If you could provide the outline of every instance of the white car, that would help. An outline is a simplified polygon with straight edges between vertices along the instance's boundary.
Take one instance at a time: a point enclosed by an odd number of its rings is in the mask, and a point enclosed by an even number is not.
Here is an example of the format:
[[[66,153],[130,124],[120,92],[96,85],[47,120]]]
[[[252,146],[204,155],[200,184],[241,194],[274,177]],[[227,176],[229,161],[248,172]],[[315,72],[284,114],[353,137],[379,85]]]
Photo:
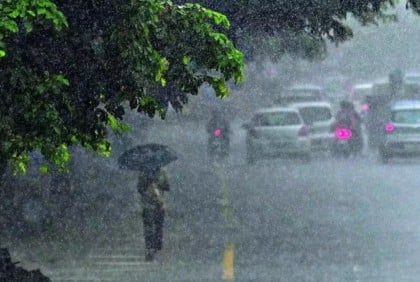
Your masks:
[[[381,160],[385,163],[395,156],[420,156],[420,100],[411,100],[409,101],[399,101],[392,104],[390,108],[390,114],[388,122],[384,124],[383,130],[384,134],[382,135],[381,142],[379,146],[379,153]]]
[[[420,73],[418,72],[408,72],[410,73],[406,73],[404,77],[404,81],[405,83],[409,83],[420,84]]]
[[[250,122],[246,123],[244,127],[247,131],[246,139],[247,159],[248,163],[253,163],[256,159],[274,156],[297,155],[309,161],[311,157],[310,141],[308,137],[308,128],[304,123],[297,109],[285,107],[264,108],[255,113]]]
[[[331,103],[327,102],[302,102],[300,103],[294,103],[289,105],[289,107],[292,107],[298,110],[304,122],[309,128],[309,132],[308,136],[310,140],[311,148],[312,151],[329,151],[331,147],[334,140],[334,134],[331,130],[331,127],[334,122],[333,112]]]

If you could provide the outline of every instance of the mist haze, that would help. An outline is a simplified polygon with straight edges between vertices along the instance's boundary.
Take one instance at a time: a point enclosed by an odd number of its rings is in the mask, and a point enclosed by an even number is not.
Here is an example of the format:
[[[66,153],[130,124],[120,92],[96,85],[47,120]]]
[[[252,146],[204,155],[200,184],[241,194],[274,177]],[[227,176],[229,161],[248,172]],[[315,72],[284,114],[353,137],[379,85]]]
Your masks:
[[[368,148],[366,128],[363,128],[364,147],[360,155],[348,158],[335,158],[328,152],[315,152],[310,159],[272,155],[249,164],[247,157],[247,130],[244,126],[258,109],[275,106],[274,98],[293,84],[314,84],[329,88],[335,116],[339,100],[345,96],[345,85],[387,79],[390,72],[397,69],[407,72],[420,72],[420,17],[400,6],[398,10],[398,22],[363,27],[352,21],[354,38],[337,46],[328,45],[328,54],[323,61],[307,61],[287,54],[275,62],[264,56],[246,63],[245,82],[239,85],[230,84],[231,96],[220,99],[208,85],[201,86],[198,97],[193,95],[180,113],[170,107],[164,120],[127,110],[123,120],[131,129],[121,136],[109,133],[113,153],[108,159],[78,147],[74,148],[69,177],[75,194],[68,210],[42,230],[20,226],[0,229],[0,246],[10,248],[14,260],[29,269],[39,268],[54,281],[348,281],[420,281],[420,193],[418,188],[420,163],[418,158],[398,159],[383,165],[378,158],[377,148]],[[178,160],[166,166],[171,187],[167,195],[167,209],[164,227],[163,249],[152,262],[144,262],[145,247],[143,237],[142,212],[137,185],[138,172],[124,170],[119,167],[117,159],[128,148],[145,143],[158,143],[170,146],[178,153]],[[209,134],[205,127],[215,109],[229,121],[231,126],[229,155],[221,158],[208,153]],[[42,176],[34,169],[24,179],[38,187],[49,176]],[[12,172],[8,171],[8,179],[12,179]],[[27,213],[37,214],[35,208]]]

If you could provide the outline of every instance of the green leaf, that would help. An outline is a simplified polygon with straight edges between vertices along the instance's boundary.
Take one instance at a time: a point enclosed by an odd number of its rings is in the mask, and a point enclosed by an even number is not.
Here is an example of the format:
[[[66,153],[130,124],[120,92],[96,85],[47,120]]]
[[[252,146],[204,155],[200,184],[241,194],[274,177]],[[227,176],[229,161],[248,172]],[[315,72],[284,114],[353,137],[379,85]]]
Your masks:
[[[17,18],[20,14],[19,10],[15,9],[17,10],[15,10],[7,15],[10,17],[11,18]]]
[[[24,25],[26,32],[29,33],[33,31],[33,27],[32,23],[28,22],[25,22]]]
[[[78,142],[78,138],[74,135],[72,135],[70,139],[70,140],[73,144],[77,144]]]
[[[183,56],[182,61],[184,65],[188,65],[191,61],[191,57],[189,56]]]
[[[47,164],[43,164],[45,165],[41,165],[39,169],[39,171],[43,174],[47,174],[50,170],[50,166]]]
[[[60,83],[66,86],[70,86],[70,84],[69,80],[68,80],[62,75],[57,75],[56,77],[55,75],[55,80]]]
[[[52,126],[54,131],[57,135],[59,135],[61,134],[61,129],[57,126],[54,125]]]
[[[96,150],[98,154],[103,156],[108,157],[111,155],[111,150],[112,152],[111,146],[109,142],[105,140],[104,140],[98,144],[97,145],[97,150]]]
[[[24,174],[26,174],[27,170],[26,168],[26,164],[24,162],[20,161],[19,163],[18,161],[18,167],[20,171]]]
[[[12,20],[5,20],[0,24],[2,25],[8,30],[14,33],[17,33],[19,30],[18,26],[16,22]]]
[[[224,80],[220,79],[213,79],[213,80],[211,84],[216,93],[216,96],[219,97],[225,97],[229,96],[229,91]]]
[[[115,134],[120,135],[129,130],[131,128],[126,124],[117,120],[112,114],[108,113],[107,116],[107,122]]]

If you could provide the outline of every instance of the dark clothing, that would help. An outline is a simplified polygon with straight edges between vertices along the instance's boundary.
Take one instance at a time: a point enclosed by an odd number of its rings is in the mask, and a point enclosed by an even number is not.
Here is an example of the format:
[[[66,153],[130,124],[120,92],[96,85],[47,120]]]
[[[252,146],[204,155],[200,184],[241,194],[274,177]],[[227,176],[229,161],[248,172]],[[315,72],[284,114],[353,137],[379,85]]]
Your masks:
[[[142,205],[142,212],[145,244],[147,253],[146,256],[149,260],[153,259],[153,255],[162,248],[164,218],[165,214],[165,203],[163,195],[165,191],[169,191],[169,186],[167,176],[162,170],[158,172],[150,173],[143,173],[139,175],[138,190],[141,195]]]
[[[229,138],[224,138],[220,136],[218,137],[217,137],[213,135],[209,137],[208,142],[208,155],[212,157],[217,156],[215,155],[223,156],[227,156],[229,155],[230,147],[230,142]]]
[[[229,122],[225,119],[220,117],[212,117],[209,121],[207,125],[207,132],[210,134],[214,134],[214,132],[216,129],[220,129],[221,130],[223,135],[227,137],[230,132],[230,126]]]
[[[143,219],[144,231],[144,235],[146,247],[147,251],[155,252],[162,249],[163,233],[163,227],[164,221],[165,211],[162,207],[161,209],[152,210],[144,209],[142,215]]]
[[[348,128],[357,133],[361,131],[361,119],[359,115],[356,111],[350,111],[342,110],[337,113],[333,127],[334,130],[341,127],[342,128]]]
[[[216,155],[222,156],[226,156],[229,154],[230,146],[230,140],[229,136],[230,132],[230,124],[228,120],[218,115],[214,115],[209,121],[207,125],[207,131],[210,135],[208,140],[208,144],[207,149],[209,157],[213,157]]]

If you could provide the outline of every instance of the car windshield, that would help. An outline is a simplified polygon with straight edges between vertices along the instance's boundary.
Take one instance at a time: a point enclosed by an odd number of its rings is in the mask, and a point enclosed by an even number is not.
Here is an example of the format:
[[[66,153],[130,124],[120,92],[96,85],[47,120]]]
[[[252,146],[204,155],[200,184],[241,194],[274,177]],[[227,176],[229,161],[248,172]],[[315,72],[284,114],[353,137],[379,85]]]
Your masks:
[[[297,125],[301,124],[301,121],[298,114],[294,112],[272,112],[268,113],[264,113],[258,114],[254,117],[253,122],[254,125],[259,126],[280,126],[293,125]]]
[[[256,118],[257,125],[262,126],[280,126],[293,125],[297,125],[301,123],[300,119],[298,114],[293,112],[274,112],[272,113],[266,113],[258,115]]]
[[[307,88],[309,89],[290,89],[286,91],[286,96],[305,97],[317,97],[321,96],[321,94],[320,90],[316,89],[311,89]]]
[[[318,89],[303,88],[301,89],[289,89],[285,91],[284,95],[282,95],[284,100],[297,101],[304,101],[319,100],[322,98],[322,94],[320,90]]]
[[[420,122],[420,109],[416,109],[414,110],[400,110],[394,111],[392,112],[391,121],[396,122],[394,123],[411,124],[419,124]]]
[[[310,123],[330,120],[332,117],[331,110],[327,107],[306,107],[304,108],[300,108],[299,111],[305,123]]]

